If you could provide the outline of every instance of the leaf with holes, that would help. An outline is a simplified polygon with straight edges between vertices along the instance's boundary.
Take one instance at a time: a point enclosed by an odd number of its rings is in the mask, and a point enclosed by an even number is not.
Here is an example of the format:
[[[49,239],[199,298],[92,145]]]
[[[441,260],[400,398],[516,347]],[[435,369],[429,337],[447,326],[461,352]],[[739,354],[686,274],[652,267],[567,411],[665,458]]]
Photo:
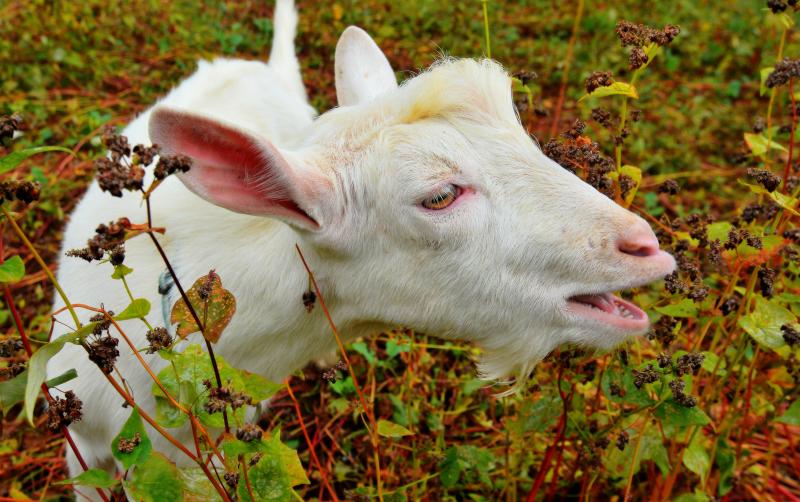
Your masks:
[[[214,272],[212,277],[205,275],[199,278],[186,293],[189,300],[195,312],[204,325],[205,338],[212,343],[216,343],[236,311],[236,301],[232,293],[222,287],[221,278]],[[176,331],[177,335],[182,338],[200,330],[189,308],[181,298],[175,305],[171,313],[170,322],[178,325]],[[208,295],[205,301],[201,296],[202,289],[209,289]]]

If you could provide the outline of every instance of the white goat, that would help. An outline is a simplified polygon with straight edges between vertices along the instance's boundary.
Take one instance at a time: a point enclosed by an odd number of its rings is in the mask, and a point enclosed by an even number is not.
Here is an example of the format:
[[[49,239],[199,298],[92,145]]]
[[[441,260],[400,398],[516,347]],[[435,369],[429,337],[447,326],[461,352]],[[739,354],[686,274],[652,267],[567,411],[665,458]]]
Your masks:
[[[301,301],[309,280],[294,246],[298,243],[314,271],[336,323],[347,340],[403,325],[445,338],[472,341],[485,350],[478,369],[488,379],[527,373],[555,346],[568,342],[607,349],[648,328],[645,312],[609,292],[654,281],[674,269],[673,257],[662,251],[646,221],[619,206],[546,157],[523,129],[513,107],[509,77],[496,62],[446,59],[398,87],[388,61],[366,32],[352,26],[343,33],[336,50],[336,86],[340,107],[317,117],[307,101],[293,47],[296,17],[292,0],[277,0],[274,43],[269,64],[231,60],[201,61],[198,71],[123,131],[132,143],[159,144],[164,152],[188,154],[195,162],[189,173],[167,179],[153,197],[153,224],[168,229],[159,239],[184,286],[214,268],[237,299],[237,312],[215,350],[230,363],[278,381],[317,356],[330,353],[336,346],[321,308],[307,314]],[[115,468],[108,446],[129,412],[79,346],[69,345],[48,366],[53,376],[78,365],[78,378],[67,384],[84,403],[84,419],[70,427],[89,465]],[[96,225],[127,215],[134,222],[146,222],[140,194],[111,199],[94,182],[72,216],[64,237],[64,249],[83,247]],[[130,302],[124,290],[102,270],[73,257],[61,261],[58,278],[72,300],[120,311]],[[165,267],[148,238],[128,241],[126,263],[136,270],[128,277],[131,290],[154,305],[147,319],[156,326],[164,323],[158,284]],[[152,409],[151,382],[123,343],[117,365],[142,408]],[[122,324],[138,346],[146,346],[143,323],[128,320]],[[150,433],[155,446],[183,466],[187,461],[156,433]],[[157,371],[165,365],[157,355],[143,355]],[[67,451],[71,474],[81,472],[75,458]],[[69,331],[58,324],[54,337]],[[179,298],[171,293],[166,309]]]

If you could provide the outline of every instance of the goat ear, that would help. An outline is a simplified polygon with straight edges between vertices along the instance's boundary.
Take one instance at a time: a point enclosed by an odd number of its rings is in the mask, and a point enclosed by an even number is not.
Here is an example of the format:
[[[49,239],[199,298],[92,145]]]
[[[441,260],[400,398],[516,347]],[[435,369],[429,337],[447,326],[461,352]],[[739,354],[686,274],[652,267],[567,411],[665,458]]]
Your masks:
[[[178,175],[182,182],[193,192],[209,202],[239,213],[277,217],[291,224],[306,229],[315,230],[320,227],[307,210],[325,185],[321,175],[314,172],[306,172],[301,176],[276,147],[267,141],[212,119],[161,107],[153,111],[149,121],[149,133],[151,141],[160,146],[162,154],[181,154],[192,158],[192,167],[188,172]]]
[[[349,26],[343,33],[338,41],[335,53],[335,82],[339,106],[347,106],[366,101],[388,90],[396,88],[397,84],[394,73],[388,60],[372,38],[363,30],[354,26]]]

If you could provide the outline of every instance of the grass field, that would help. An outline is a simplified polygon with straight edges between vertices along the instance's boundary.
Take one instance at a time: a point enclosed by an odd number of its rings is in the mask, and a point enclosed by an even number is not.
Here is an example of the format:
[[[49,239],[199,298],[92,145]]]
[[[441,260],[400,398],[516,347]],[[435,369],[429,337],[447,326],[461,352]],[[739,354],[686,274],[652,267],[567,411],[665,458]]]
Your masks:
[[[582,134],[599,143],[601,152],[614,158],[616,130],[590,119],[599,105],[618,115],[624,104],[621,96],[584,99],[584,81],[594,71],[612,71],[616,80],[630,82],[629,49],[621,47],[615,31],[618,21],[680,26],[680,34],[635,78],[639,99],[628,103],[641,114],[622,143],[621,164],[635,166],[642,179],[624,202],[651,221],[664,247],[679,256],[680,272],[665,288],[663,282],[631,293],[656,321],[654,333],[606,355],[564,349],[546,358],[521,394],[500,399],[474,375],[476,349],[400,330],[349,345],[354,371],[376,415],[408,429],[414,434],[379,441],[380,489],[375,470],[375,450],[359,412],[352,378],[341,371],[332,383],[313,365],[289,381],[322,468],[313,463],[291,395],[282,390],[258,422],[267,432],[280,428],[282,441],[297,451],[311,483],[294,487],[301,499],[329,499],[328,481],[342,500],[540,500],[629,498],[635,500],[800,500],[800,362],[800,341],[792,337],[800,307],[796,177],[770,194],[747,170],[759,167],[782,177],[796,174],[794,82],[762,90],[763,81],[781,57],[800,57],[800,41],[791,6],[779,16],[758,0],[641,2],[628,0],[561,1],[486,2],[491,55],[510,72],[534,72],[537,76],[515,94],[522,122],[543,146],[580,118],[588,125]],[[219,56],[266,59],[272,34],[272,2],[46,1],[0,2],[0,115],[20,113],[27,125],[20,139],[0,145],[0,155],[31,146],[61,145],[75,152],[35,155],[2,178],[36,180],[43,186],[40,200],[28,206],[5,202],[44,260],[55,268],[62,226],[93,175],[92,162],[106,152],[99,138],[105,125],[123,126],[195,69],[196,60]],[[402,81],[443,56],[478,57],[488,54],[482,1],[384,0],[317,2],[301,0],[297,45],[311,102],[321,112],[334,106],[333,52],[339,34],[351,23],[367,29],[383,49]],[[70,489],[54,483],[65,478],[62,434],[46,432],[47,413],[38,408],[35,429],[19,418],[19,404],[3,416],[0,444],[0,500],[53,500],[70,497]],[[2,257],[22,256],[27,275],[7,287],[0,314],[0,335],[4,340],[19,339],[7,298],[11,298],[35,349],[47,340],[53,287],[4,218]],[[22,350],[0,358],[4,381],[28,358]],[[680,357],[688,353],[704,356],[696,368]],[[670,179],[678,183],[677,194],[663,188]],[[682,392],[670,388],[674,381],[685,381]],[[560,138],[560,148],[569,150],[571,139]]]

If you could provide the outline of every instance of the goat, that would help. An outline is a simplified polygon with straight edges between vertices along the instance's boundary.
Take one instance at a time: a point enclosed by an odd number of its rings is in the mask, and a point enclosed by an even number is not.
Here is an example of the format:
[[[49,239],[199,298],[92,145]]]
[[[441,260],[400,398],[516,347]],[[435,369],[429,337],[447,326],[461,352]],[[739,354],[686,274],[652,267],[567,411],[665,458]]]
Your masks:
[[[292,0],[277,0],[275,32],[269,63],[222,59],[199,63],[198,70],[123,130],[132,143],[158,144],[164,152],[186,154],[194,160],[192,170],[165,180],[153,197],[153,224],[168,229],[159,239],[183,284],[215,269],[237,300],[237,313],[214,350],[230,363],[278,381],[317,356],[330,353],[336,345],[321,309],[307,313],[300,299],[308,287],[308,275],[296,253],[297,243],[311,264],[336,323],[347,340],[404,325],[442,338],[472,341],[484,350],[477,369],[486,380],[526,374],[549,352],[563,342],[608,349],[646,330],[649,321],[642,309],[610,292],[649,283],[673,271],[674,259],[660,248],[649,225],[546,157],[523,128],[513,106],[510,76],[492,60],[444,59],[399,86],[389,62],[373,40],[358,27],[345,29],[336,47],[335,70],[339,107],[318,116],[308,103],[293,45],[297,16]],[[70,428],[89,466],[115,469],[108,446],[127,413],[94,364],[78,364],[79,377],[61,387],[74,390],[84,403],[84,419]],[[145,221],[141,197],[133,192],[112,200],[94,182],[72,214],[64,236],[63,249],[81,247],[97,224],[124,216]],[[90,264],[71,258],[60,262],[58,278],[72,300],[120,311],[129,301],[125,291]],[[126,261],[136,270],[127,278],[131,289],[154,304],[148,322],[160,326],[178,297],[173,290],[163,298],[157,287],[165,266],[147,239],[129,240]],[[118,366],[141,407],[152,409],[151,383],[127,348],[121,346]],[[85,360],[82,347],[70,344],[49,362],[49,372],[55,376]],[[153,447],[183,466],[187,460],[158,434],[151,434]],[[142,323],[127,320],[122,326],[138,346],[146,345]],[[167,364],[156,355],[141,354],[157,370]],[[68,451],[68,468],[73,476],[82,470]],[[188,443],[191,437],[186,430],[175,435]],[[70,329],[57,324],[55,337]]]

